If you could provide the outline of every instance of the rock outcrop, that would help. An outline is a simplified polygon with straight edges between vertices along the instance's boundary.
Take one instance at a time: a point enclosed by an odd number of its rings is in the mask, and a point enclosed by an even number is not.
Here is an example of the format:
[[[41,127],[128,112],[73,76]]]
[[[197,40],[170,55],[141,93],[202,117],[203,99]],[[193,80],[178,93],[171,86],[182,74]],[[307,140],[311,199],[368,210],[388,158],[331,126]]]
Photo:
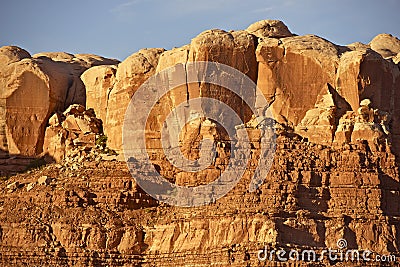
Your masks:
[[[82,149],[88,151],[95,147],[97,138],[102,132],[102,124],[101,120],[97,119],[93,110],[93,109],[85,110],[84,106],[77,104],[69,106],[62,114],[56,112],[49,120],[49,127],[47,127],[45,135],[43,149],[45,154],[50,156],[54,159],[59,162],[71,153],[75,153],[73,148],[78,147],[82,147]]]
[[[93,67],[84,72],[81,77],[86,89],[86,106],[94,109],[96,116],[100,119],[105,123],[107,119],[108,102],[111,91],[115,83],[117,66],[113,65],[107,65],[105,66],[99,66]]]
[[[2,98],[4,108],[2,113],[1,142],[1,149],[14,154],[33,156],[42,152],[44,132],[50,114],[55,111],[61,112],[71,104],[82,104],[94,109],[97,117],[103,121],[104,132],[108,137],[108,147],[121,152],[122,146],[122,122],[126,108],[134,92],[152,75],[176,64],[185,64],[192,61],[213,61],[231,66],[246,74],[255,81],[267,99],[276,120],[297,130],[297,132],[315,142],[321,139],[322,143],[333,142],[336,130],[342,117],[348,112],[357,110],[362,99],[371,99],[373,108],[388,112],[393,117],[389,124],[392,131],[392,142],[395,150],[400,149],[400,136],[398,92],[400,81],[399,67],[394,64],[399,50],[399,41],[396,37],[386,34],[379,35],[373,39],[369,45],[357,43],[342,48],[316,36],[294,36],[282,22],[273,20],[264,20],[250,25],[246,31],[237,31],[227,32],[219,30],[205,31],[192,40],[192,44],[167,51],[160,49],[144,49],[134,54],[118,65],[116,61],[93,55],[74,55],[60,52],[50,53],[40,53],[31,57],[25,50],[15,47],[3,47],[1,51],[2,63],[2,84],[5,89]],[[198,85],[191,84],[184,88],[178,88],[165,98],[159,109],[159,113],[164,114],[172,107],[197,96],[212,96],[232,106],[235,111],[240,111],[245,121],[251,118],[251,114],[242,108],[241,100],[222,88],[207,84]],[[317,107],[319,101],[324,97],[328,85],[336,106],[335,114],[319,114],[323,111]],[[14,108],[13,98],[24,99],[24,107],[32,106],[31,111],[26,111],[25,120],[17,115],[19,108]],[[29,90],[27,84],[34,84],[35,95],[42,94],[40,98],[31,98],[24,96]],[[328,125],[319,125],[319,115],[332,117]],[[321,137],[309,137],[320,135],[321,126],[325,128]],[[97,65],[108,65],[90,68]]]
[[[91,68],[82,74],[82,79],[86,87],[87,102],[86,103],[87,108],[93,108],[98,116],[103,122],[104,133],[108,137],[107,144],[112,149],[122,152],[122,130],[126,109],[135,91],[149,78],[154,74],[158,63],[158,60],[164,49],[153,48],[155,49],[143,49],[138,52],[131,55],[117,66],[103,66]]]
[[[0,48],[0,58],[1,66],[3,67],[9,64],[17,62],[25,58],[29,58],[32,56],[27,51],[21,48],[14,46],[4,46]]]
[[[74,55],[66,53],[40,53],[31,57],[27,51],[17,47],[0,48],[0,149],[4,152],[29,156],[46,154],[56,160],[55,164],[12,177],[0,183],[0,261],[2,265],[93,266],[314,266],[312,262],[281,263],[276,256],[263,262],[256,256],[259,249],[314,250],[319,254],[327,248],[337,249],[337,240],[346,239],[348,249],[370,250],[373,254],[400,256],[400,177],[399,173],[400,139],[400,97],[399,40],[389,34],[378,35],[367,45],[360,42],[341,47],[315,35],[295,36],[281,21],[265,20],[253,24],[244,31],[207,30],[199,34],[187,45],[167,51],[159,48],[143,49],[131,55],[121,63],[92,55]],[[269,104],[276,135],[276,151],[270,171],[258,189],[250,193],[248,189],[260,160],[267,161],[259,151],[265,134],[261,130],[259,121],[239,96],[221,86],[200,82],[177,86],[158,100],[147,121],[146,143],[151,161],[157,171],[171,182],[181,186],[203,185],[215,180],[225,171],[232,153],[226,131],[213,119],[198,117],[186,124],[179,133],[178,149],[191,161],[201,156],[201,140],[211,139],[217,150],[208,167],[198,172],[183,171],[169,162],[161,146],[161,130],[173,128],[164,122],[171,110],[181,104],[190,110],[190,100],[200,97],[208,97],[226,103],[244,122],[235,129],[245,129],[249,136],[249,142],[236,136],[234,142],[248,142],[250,158],[242,179],[228,194],[204,207],[180,208],[157,202],[137,186],[135,178],[143,176],[141,161],[120,162],[123,151],[122,137],[125,113],[132,97],[144,82],[152,76],[178,64],[186,71],[189,63],[203,61],[222,63],[242,72],[255,82]],[[361,266],[364,262],[329,261],[324,259],[317,266]],[[249,88],[249,106],[264,109],[254,88]],[[0,154],[0,167],[13,162],[12,158]],[[162,77],[167,84],[172,81],[173,72],[166,72]],[[203,112],[217,107],[204,105]],[[399,262],[388,262],[388,266],[397,266]],[[368,266],[382,266],[371,261]]]
[[[279,38],[288,37],[292,36],[292,34],[287,27],[282,21],[276,20],[264,20],[253,23],[245,30],[248,32],[260,38],[268,37],[273,38]]]
[[[32,57],[25,51],[17,47],[2,47],[1,51],[0,72],[1,101],[0,120],[0,149],[13,154],[28,156],[35,156],[43,152],[44,133],[50,115],[56,111],[63,111],[71,104],[86,104],[86,93],[84,85],[79,77],[82,72],[93,65],[106,64],[117,62],[96,56],[80,55],[76,57],[66,53],[42,53]]]
[[[382,57],[386,58],[390,58],[396,56],[399,52],[400,54],[400,41],[397,37],[393,36],[390,34],[380,34],[373,38],[369,44],[371,48],[372,49],[382,55]]]
[[[334,85],[335,81],[336,70],[339,60],[337,47],[333,44],[319,37],[310,35],[282,38],[283,39],[267,38],[262,39],[258,45],[256,53],[258,64],[258,77],[257,84],[267,100],[268,100],[275,118],[278,122],[287,123],[293,126],[298,125],[304,117],[309,109],[313,109],[320,96],[320,92],[325,88],[327,84]]]
[[[341,97],[351,106],[351,111],[356,112],[360,107],[359,103],[365,99],[370,99],[372,108],[391,114],[392,118],[389,122],[389,126],[391,129],[394,152],[398,155],[400,146],[399,139],[400,127],[399,112],[400,103],[398,97],[400,85],[400,72],[398,67],[390,60],[385,60],[377,53],[367,48],[364,47],[346,52],[341,56],[339,67],[337,73],[336,86],[336,90]]]
[[[296,132],[310,141],[316,143],[321,143],[330,144],[333,139],[336,129],[336,123],[335,119],[337,115],[337,105],[334,100],[333,94],[331,93],[332,89],[327,84],[324,94],[322,91],[319,98],[316,102],[314,108],[307,111],[304,117],[300,123],[296,127]]]
[[[177,266],[190,265],[243,266],[276,265],[281,263],[276,257],[261,263],[256,253],[261,249],[292,249],[300,251],[312,248],[318,253],[327,248],[337,249],[336,243],[341,237],[347,240],[349,249],[372,250],[371,258],[375,255],[399,255],[399,240],[397,232],[400,227],[398,197],[400,187],[396,158],[389,152],[371,152],[366,142],[358,142],[336,149],[280,135],[277,140],[277,150],[273,166],[264,183],[257,191],[250,193],[246,189],[252,173],[248,171],[239,183],[228,195],[205,207],[187,208],[172,207],[158,203],[139,188],[127,169],[125,162],[101,161],[86,155],[85,160],[66,162],[62,165],[52,165],[28,174],[21,174],[0,185],[2,208],[0,212],[0,225],[2,232],[0,240],[0,264],[55,266],[78,266],[90,265],[131,266]],[[338,262],[333,265],[325,258],[322,266],[358,266],[356,262]],[[253,141],[253,147],[257,146],[258,141]]]

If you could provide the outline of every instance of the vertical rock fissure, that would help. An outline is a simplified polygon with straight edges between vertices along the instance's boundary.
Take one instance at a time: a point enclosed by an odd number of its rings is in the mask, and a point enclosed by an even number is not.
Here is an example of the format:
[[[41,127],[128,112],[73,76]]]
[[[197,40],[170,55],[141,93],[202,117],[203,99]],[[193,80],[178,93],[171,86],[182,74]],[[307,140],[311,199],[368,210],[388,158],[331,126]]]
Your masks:
[[[187,106],[189,106],[189,98],[190,100],[189,90],[188,79],[187,66],[189,58],[189,53],[186,53],[186,59],[184,64],[185,72],[185,80],[186,94],[187,94],[186,98]]]

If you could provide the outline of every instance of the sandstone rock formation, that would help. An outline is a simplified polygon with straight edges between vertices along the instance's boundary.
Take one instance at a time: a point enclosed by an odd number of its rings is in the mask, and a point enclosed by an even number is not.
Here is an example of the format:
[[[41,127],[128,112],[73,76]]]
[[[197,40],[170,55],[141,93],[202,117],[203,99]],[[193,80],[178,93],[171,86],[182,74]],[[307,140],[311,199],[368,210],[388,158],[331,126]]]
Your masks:
[[[275,38],[279,38],[288,37],[292,36],[292,34],[287,27],[282,21],[276,20],[264,20],[253,23],[245,30],[248,32],[260,38],[266,37]]]
[[[25,58],[29,58],[32,56],[27,51],[21,48],[14,46],[4,46],[0,48],[0,61],[3,67],[7,65],[12,63],[17,62]]]
[[[400,83],[400,74],[399,69],[392,61],[383,59],[380,55],[368,49],[362,48],[361,49],[345,52],[341,57],[340,63],[337,76],[336,85],[337,92],[350,104],[352,111],[357,111],[359,107],[359,103],[364,99],[370,99],[372,108],[391,114],[392,118],[389,123],[392,135],[392,141],[394,148],[394,152],[398,154],[399,148],[399,123],[398,114],[399,105],[398,90]]]
[[[313,142],[320,143],[325,143],[330,144],[336,129],[335,120],[337,110],[335,101],[331,92],[332,89],[328,86],[324,89],[326,89],[325,94],[321,93],[318,99],[315,104],[315,108],[307,111],[304,117],[301,121],[296,128],[296,132],[302,136]]]
[[[262,39],[257,48],[256,54],[258,63],[258,76],[257,85],[269,102],[276,119],[279,122],[289,123],[294,126],[300,123],[308,110],[312,109],[319,98],[320,93],[327,84],[334,85],[336,70],[338,63],[338,51],[335,45],[317,36],[297,36],[279,39],[269,38]]]
[[[108,146],[113,149],[120,151],[122,150],[122,129],[126,108],[136,90],[149,78],[154,74],[160,54],[165,50],[156,48],[154,49],[143,49],[127,58],[118,67],[116,74],[116,80],[115,85],[109,96],[107,117],[104,129],[105,134],[111,138],[108,141]]]
[[[0,149],[10,153],[28,156],[34,156],[40,154],[43,150],[44,132],[50,115],[56,111],[62,111],[71,104],[85,104],[86,98],[85,88],[79,77],[84,70],[94,65],[114,63],[117,61],[105,59],[97,56],[80,55],[75,56],[64,53],[44,53],[30,57],[29,53],[17,47],[2,47],[1,51],[0,72],[1,101],[0,124]]]
[[[396,64],[399,64],[400,62],[400,53],[398,54],[397,55],[397,56],[393,58],[393,62]]]
[[[112,89],[115,83],[115,76],[117,67],[114,65],[107,65],[105,66],[99,66],[93,67],[84,72],[81,77],[86,89],[86,106],[94,109],[96,116],[100,119],[105,123],[107,118],[107,113],[109,96]]]
[[[388,58],[393,57],[400,53],[400,41],[397,37],[393,36],[390,34],[380,34],[373,38],[369,44],[373,50],[377,52],[383,56],[381,57]]]
[[[62,165],[51,165],[43,169],[13,177],[0,186],[3,208],[0,212],[0,226],[2,230],[0,241],[0,262],[4,265],[9,263],[48,266],[56,265],[75,266],[95,265],[124,266],[134,265],[143,266],[177,266],[192,265],[243,266],[276,265],[281,263],[275,257],[272,261],[260,262],[256,253],[265,246],[269,249],[315,249],[319,254],[325,247],[336,249],[337,239],[345,238],[350,249],[367,249],[383,255],[398,255],[399,239],[396,231],[400,226],[399,217],[398,193],[400,189],[396,159],[390,152],[371,152],[365,142],[357,142],[345,147],[335,149],[280,135],[277,140],[277,152],[272,169],[263,185],[256,192],[248,193],[247,186],[252,174],[250,169],[238,185],[225,197],[208,206],[199,208],[178,208],[157,203],[140,189],[122,162],[99,161],[86,156],[86,160],[66,162]],[[322,266],[355,266],[352,262],[340,262],[332,265],[325,259]],[[254,147],[260,141],[252,141]]]
[[[86,93],[87,97],[86,107],[93,108],[103,122],[104,133],[108,136],[107,142],[109,147],[122,153],[122,128],[126,109],[135,91],[150,77],[154,74],[157,66],[159,56],[165,49],[143,49],[138,52],[133,54],[118,65],[118,67],[111,66],[107,66],[92,68],[82,74],[82,78],[87,89]]]
[[[207,30],[199,34],[187,45],[167,51],[163,49],[142,49],[120,63],[92,55],[73,55],[65,53],[40,53],[32,57],[25,50],[15,47],[0,48],[0,134],[2,150],[21,155],[37,155],[43,151],[59,162],[0,182],[0,261],[2,265],[83,266],[314,266],[312,262],[281,263],[276,256],[263,262],[257,258],[258,249],[313,249],[320,253],[327,248],[337,249],[337,240],[345,238],[349,249],[368,250],[375,254],[400,256],[400,178],[399,174],[400,138],[400,79],[398,38],[388,35],[377,35],[368,46],[361,43],[339,46],[315,35],[294,36],[281,21],[264,20],[253,24],[244,31]],[[141,162],[133,158],[127,166],[134,169],[131,176],[125,163],[112,153],[112,149],[122,154],[122,136],[125,113],[132,96],[148,78],[178,64],[185,70],[189,63],[201,61],[218,62],[235,68],[255,82],[270,106],[277,137],[275,159],[266,159],[260,152],[261,142],[265,135],[260,129],[260,123],[238,95],[220,86],[201,82],[181,85],[161,97],[154,107],[147,123],[146,143],[152,163],[160,174],[178,186],[196,186],[212,182],[224,172],[232,155],[226,131],[212,119],[198,118],[187,123],[179,133],[179,149],[189,160],[200,158],[201,141],[207,138],[212,140],[217,152],[209,167],[198,172],[185,172],[169,162],[161,147],[161,130],[172,126],[163,123],[171,110],[182,103],[190,110],[189,100],[201,97],[209,97],[227,103],[244,122],[235,129],[244,128],[249,135],[250,159],[242,179],[228,194],[205,207],[180,208],[157,202],[137,186],[135,179],[143,175]],[[263,184],[252,193],[247,189],[260,161],[273,160],[273,165]],[[329,261],[325,259],[317,266],[362,266],[363,262]],[[245,88],[250,94],[250,106],[263,109],[254,88]],[[0,155],[0,169],[13,159]],[[173,72],[166,72],[163,78],[166,83],[172,82]],[[387,266],[397,266],[399,262],[389,262]],[[238,135],[234,142],[245,142]],[[216,106],[201,106],[205,111]],[[95,145],[101,135],[102,145]],[[368,266],[382,266],[371,261]]]
[[[67,110],[61,114],[55,113],[49,120],[49,127],[47,127],[44,139],[43,149],[45,154],[50,156],[54,159],[59,162],[71,153],[74,153],[73,148],[78,146],[83,147],[84,150],[89,150],[95,146],[96,137],[102,132],[102,121],[96,118],[93,109],[85,110],[85,106],[74,104],[67,108]]]
[[[159,62],[154,62],[157,73],[176,64],[184,64],[191,61],[213,61],[229,65],[243,72],[255,81],[269,102],[275,119],[279,122],[290,126],[303,136],[317,143],[332,143],[341,118],[349,111],[356,111],[361,100],[368,98],[372,100],[373,107],[394,115],[390,123],[393,131],[393,144],[396,149],[400,146],[398,124],[400,120],[396,119],[398,106],[395,88],[399,86],[399,68],[369,49],[368,45],[352,44],[347,47],[339,47],[317,36],[293,36],[282,22],[265,20],[255,23],[244,32],[226,32],[219,30],[205,31],[192,40],[191,44],[162,53]],[[198,86],[193,84],[172,91],[161,103],[159,114],[167,113],[172,107],[197,96],[213,96],[235,108],[241,107],[240,99],[218,87],[206,84]],[[109,87],[102,90],[104,100],[107,89],[112,97],[124,86],[138,88],[144,80],[132,86],[121,78],[114,77],[113,70],[109,79],[100,72],[97,78],[91,77],[91,81],[97,80]],[[331,117],[328,121],[319,124],[317,104],[326,93],[328,87],[330,88],[335,107],[335,114],[324,114]],[[121,124],[117,123],[118,119],[106,119],[104,125],[106,135],[112,135],[108,145],[114,149],[121,151]],[[380,42],[383,46],[386,40],[390,39],[386,44],[396,53],[395,37],[383,35],[375,38],[370,45],[377,50]],[[99,90],[88,81],[87,83],[89,101]],[[129,102],[127,97],[119,107],[117,114],[122,114]],[[304,120],[314,121],[315,125],[306,127],[300,123]],[[104,108],[114,100],[106,100],[107,104],[102,106],[101,118],[104,122]],[[99,70],[88,70],[86,76]],[[155,124],[159,125],[163,119],[162,115]],[[244,120],[248,120],[251,116],[246,112]],[[260,37],[258,46],[253,45],[257,41],[255,37]],[[94,106],[105,101],[93,101]],[[116,81],[119,86],[112,86]],[[111,107],[109,113],[116,109]],[[381,104],[392,102],[392,105]],[[110,90],[111,86],[117,90]],[[157,133],[160,129],[153,129]],[[110,114],[110,118],[115,116]]]

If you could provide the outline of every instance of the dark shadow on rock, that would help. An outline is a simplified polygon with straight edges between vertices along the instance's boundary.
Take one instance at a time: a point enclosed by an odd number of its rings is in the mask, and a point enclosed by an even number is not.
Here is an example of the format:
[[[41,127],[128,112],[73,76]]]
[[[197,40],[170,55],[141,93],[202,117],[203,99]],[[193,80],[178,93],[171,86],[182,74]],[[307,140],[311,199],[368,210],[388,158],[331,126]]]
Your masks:
[[[335,125],[335,127],[337,127],[339,123],[340,118],[348,111],[352,111],[351,105],[337,92],[333,86],[328,83],[328,85],[327,83],[329,93],[332,94],[333,99],[336,106]]]
[[[55,162],[54,158],[46,154],[44,155],[39,155],[35,157],[26,156],[15,154],[10,154],[6,151],[0,149],[0,176],[4,177],[8,177],[16,174],[39,168],[49,163]]]
[[[298,229],[285,224],[284,223],[284,219],[278,219],[276,223],[278,229],[279,235],[279,241],[283,244],[291,244],[308,247],[324,247],[324,239],[318,240],[314,240],[314,236],[311,232],[306,229]],[[325,230],[322,222],[314,221],[317,225],[317,232],[324,232]]]
[[[347,242],[347,249],[357,249],[358,247],[357,242],[357,238],[355,232],[352,230],[351,230],[349,226],[353,219],[351,217],[344,215],[344,221],[345,225],[344,230],[344,238]]]

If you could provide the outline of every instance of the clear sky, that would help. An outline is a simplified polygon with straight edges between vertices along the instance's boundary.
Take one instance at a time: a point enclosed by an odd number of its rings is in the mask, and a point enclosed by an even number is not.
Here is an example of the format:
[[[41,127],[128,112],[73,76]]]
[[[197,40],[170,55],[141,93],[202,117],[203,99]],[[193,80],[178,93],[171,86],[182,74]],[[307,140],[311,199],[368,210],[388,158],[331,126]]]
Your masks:
[[[301,1],[289,0],[206,0],[199,1],[183,0],[55,0],[14,0],[8,1],[0,0],[0,45],[15,45],[25,48],[32,54],[40,52],[59,51],[74,53],[91,53],[122,60],[139,49],[147,47],[162,47],[168,49],[190,43],[190,40],[204,30],[215,28],[230,30],[244,29],[253,22],[263,19],[278,19],[284,21],[292,32],[300,35],[312,33],[318,35],[338,44],[347,44],[358,41],[368,43],[375,35],[385,32],[400,37],[400,0],[305,0]]]

